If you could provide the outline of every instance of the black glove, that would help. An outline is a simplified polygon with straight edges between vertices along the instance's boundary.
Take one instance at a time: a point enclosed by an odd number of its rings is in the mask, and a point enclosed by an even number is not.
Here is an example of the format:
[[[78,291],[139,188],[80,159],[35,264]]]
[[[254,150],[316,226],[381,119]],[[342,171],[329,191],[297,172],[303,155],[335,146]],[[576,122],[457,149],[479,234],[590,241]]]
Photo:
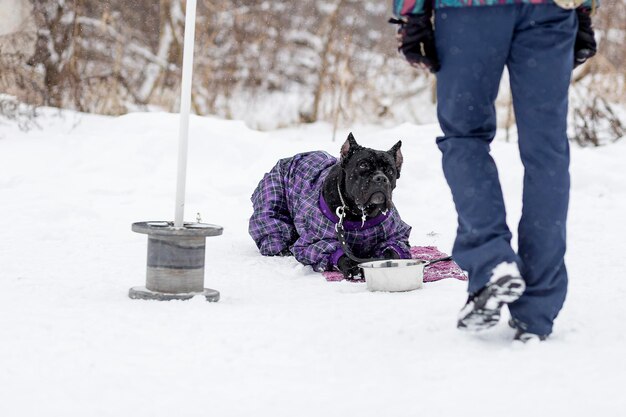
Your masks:
[[[430,72],[435,73],[440,69],[440,66],[435,45],[434,31],[432,26],[431,17],[431,12],[417,15],[409,15],[405,20],[401,20],[393,18],[388,22],[400,25],[397,36],[398,42],[398,50],[402,52],[409,63],[413,66],[419,68],[428,68]]]
[[[359,279],[363,279],[363,273],[360,267],[359,268],[357,263],[353,261],[345,255],[342,255],[339,259],[337,263],[337,268],[344,274],[344,278],[352,280]]]
[[[582,64],[595,55],[597,50],[597,47],[592,26],[590,11],[588,8],[581,7],[576,9],[576,11],[578,18],[578,31],[576,37],[574,52],[574,68]]]

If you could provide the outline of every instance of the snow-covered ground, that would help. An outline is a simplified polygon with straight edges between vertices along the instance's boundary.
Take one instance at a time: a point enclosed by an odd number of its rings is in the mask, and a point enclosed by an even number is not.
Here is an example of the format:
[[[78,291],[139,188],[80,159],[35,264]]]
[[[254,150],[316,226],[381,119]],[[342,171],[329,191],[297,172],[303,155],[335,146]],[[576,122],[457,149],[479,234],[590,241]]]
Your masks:
[[[197,298],[187,302],[150,302],[129,300],[127,288],[145,283],[146,237],[130,232],[132,221],[173,219],[178,119],[171,114],[139,114],[110,118],[64,113],[62,117],[50,113],[38,121],[43,129],[24,133],[8,123],[0,127],[0,416],[461,416],[624,416],[626,412],[626,265],[623,240],[626,235],[626,140],[597,150],[573,148],[573,186],[567,259],[571,281],[569,296],[552,338],[546,343],[522,347],[511,345],[512,331],[504,324],[479,336],[460,333],[455,327],[456,313],[465,301],[465,283],[451,279],[429,284],[421,291],[391,294],[366,292],[364,284],[326,282],[323,277],[287,258],[261,258],[246,231],[251,209],[249,197],[262,175],[280,158],[302,151],[321,149],[337,155],[341,142],[331,143],[331,128],[323,124],[261,133],[247,129],[242,122],[192,117],[186,218],[193,220],[199,211],[203,220],[225,226],[224,236],[207,239],[206,286],[221,291],[222,300],[214,305]],[[404,139],[405,168],[394,199],[404,219],[413,226],[412,243],[450,250],[455,230],[455,212],[441,172],[439,152],[433,142],[437,126],[402,125],[392,129],[358,125],[352,129],[362,145],[389,149],[397,139]],[[494,142],[493,152],[499,165],[512,228],[519,217],[522,171],[515,143]]]

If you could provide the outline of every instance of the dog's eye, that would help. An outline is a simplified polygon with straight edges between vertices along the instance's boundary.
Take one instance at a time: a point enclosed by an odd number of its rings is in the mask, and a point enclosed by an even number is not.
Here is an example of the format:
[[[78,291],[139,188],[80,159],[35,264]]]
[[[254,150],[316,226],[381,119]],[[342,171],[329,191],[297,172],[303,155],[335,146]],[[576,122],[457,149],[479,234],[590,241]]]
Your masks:
[[[364,170],[369,168],[369,164],[367,162],[363,161],[361,162],[360,162],[358,166],[360,168],[358,169],[362,169]]]

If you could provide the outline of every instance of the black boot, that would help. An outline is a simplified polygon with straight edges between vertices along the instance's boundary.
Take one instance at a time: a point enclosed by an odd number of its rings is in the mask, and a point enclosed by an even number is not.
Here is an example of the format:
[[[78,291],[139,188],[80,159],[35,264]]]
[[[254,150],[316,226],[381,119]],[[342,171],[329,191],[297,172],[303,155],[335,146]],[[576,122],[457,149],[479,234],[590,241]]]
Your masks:
[[[516,342],[527,343],[533,343],[546,340],[549,335],[540,335],[532,333],[526,332],[528,331],[523,330],[524,325],[518,322],[514,319],[510,318],[508,323],[511,328],[516,330],[516,332],[513,340]]]
[[[501,310],[502,306],[515,301],[522,295],[525,289],[525,284],[523,279],[519,276],[507,274],[498,278],[492,278],[488,284],[481,290],[475,294],[470,295],[466,304],[459,314],[457,326],[459,329],[471,331],[481,331],[495,326],[500,321]]]

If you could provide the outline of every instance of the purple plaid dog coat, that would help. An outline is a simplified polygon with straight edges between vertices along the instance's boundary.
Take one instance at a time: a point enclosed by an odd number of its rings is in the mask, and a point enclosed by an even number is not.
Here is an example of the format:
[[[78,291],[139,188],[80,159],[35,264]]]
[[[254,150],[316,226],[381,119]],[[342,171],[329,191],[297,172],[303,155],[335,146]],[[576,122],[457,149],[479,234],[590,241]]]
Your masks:
[[[336,236],[335,225],[339,220],[335,213],[335,208],[329,208],[322,196],[322,185],[332,166],[338,162],[336,158],[323,151],[315,151],[280,160],[272,170],[264,176],[252,196],[254,212],[249,222],[249,232],[263,255],[270,256],[290,251],[300,263],[312,266],[314,270],[321,272],[334,269],[339,259],[344,253]],[[399,254],[401,258],[411,258],[408,239],[412,228],[402,221],[395,207],[388,212],[366,220],[364,224],[356,221],[343,221],[347,245],[355,256],[363,258],[382,257],[385,250],[392,249]]]

